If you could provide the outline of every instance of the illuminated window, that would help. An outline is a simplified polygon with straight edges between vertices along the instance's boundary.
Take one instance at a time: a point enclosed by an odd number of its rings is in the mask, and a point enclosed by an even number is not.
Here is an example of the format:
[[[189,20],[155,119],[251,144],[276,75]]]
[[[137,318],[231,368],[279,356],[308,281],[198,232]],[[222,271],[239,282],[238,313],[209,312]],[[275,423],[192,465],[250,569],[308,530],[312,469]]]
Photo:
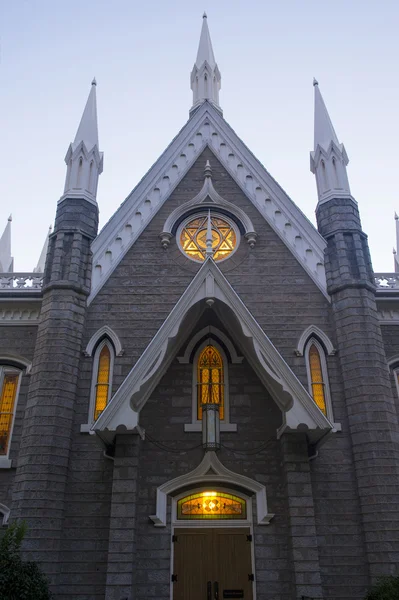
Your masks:
[[[198,519],[221,520],[226,519],[230,520],[247,518],[247,508],[245,499],[238,496],[222,492],[214,491],[205,491],[186,496],[177,502],[177,520],[194,520]]]
[[[224,420],[224,377],[223,360],[221,355],[214,345],[208,344],[201,352],[198,358],[197,369],[197,417],[199,421],[202,419],[202,404],[210,403],[219,405],[219,410],[220,420]]]
[[[14,420],[17,396],[18,385],[21,372],[11,367],[2,366],[4,367],[0,367],[0,456],[7,456],[9,452],[13,422]]]
[[[205,261],[208,217],[207,212],[186,221],[181,229],[179,238],[182,251],[189,257],[194,260],[201,262]],[[237,244],[238,233],[233,223],[223,217],[213,214],[211,217],[213,260],[218,261],[223,260],[232,254],[236,248]]]
[[[91,395],[89,422],[96,421],[106,407],[109,401],[111,395],[112,377],[114,354],[114,349],[110,341],[106,337],[98,346],[94,354],[93,365],[93,375]]]
[[[312,338],[307,343],[305,354],[307,362],[308,377],[309,383],[309,389],[314,401],[321,411],[331,420],[332,416],[331,412],[331,403],[329,395],[327,368],[324,350],[320,343],[316,339]]]

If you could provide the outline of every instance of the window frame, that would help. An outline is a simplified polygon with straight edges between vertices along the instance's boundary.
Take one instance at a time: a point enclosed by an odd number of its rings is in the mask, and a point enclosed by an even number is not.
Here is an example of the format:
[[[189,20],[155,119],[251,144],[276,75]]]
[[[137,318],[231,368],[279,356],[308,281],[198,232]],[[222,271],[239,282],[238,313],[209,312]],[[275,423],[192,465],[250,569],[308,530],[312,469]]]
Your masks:
[[[210,344],[214,346],[220,354],[223,362],[224,384],[224,419],[220,421],[220,431],[237,431],[237,425],[230,422],[230,409],[229,386],[229,362],[225,352],[216,339],[212,335],[201,342],[196,350],[193,358],[192,369],[192,402],[191,423],[183,425],[185,432],[202,431],[202,420],[198,420],[197,415],[197,404],[198,400],[197,395],[198,371],[198,360],[204,348]]]
[[[99,362],[101,351],[106,345],[110,353],[110,363],[108,387],[108,393],[106,407],[109,404],[112,394],[113,375],[115,355],[115,348],[112,342],[108,337],[101,338],[93,352],[91,381],[88,417],[88,422],[81,425],[80,429],[81,433],[89,433],[91,428],[95,421],[94,416],[96,403],[97,383],[99,366]]]
[[[5,364],[0,361],[0,396],[3,389],[4,376],[9,373],[18,375],[13,410],[11,425],[9,429],[7,452],[3,454],[0,454],[0,469],[5,468],[10,468],[12,465],[12,461],[10,458],[10,454],[14,429],[21,384],[23,368],[10,364]]]
[[[183,229],[186,228],[187,224],[198,218],[203,218],[207,216],[207,212],[203,211],[199,211],[185,217],[180,223],[176,231],[176,243],[180,251],[184,257],[197,264],[203,264],[207,258],[206,254],[202,261],[196,259],[188,255],[183,248],[180,240]],[[241,234],[239,228],[232,218],[226,215],[222,211],[218,212],[216,206],[216,210],[212,210],[212,207],[207,207],[207,210],[210,210],[211,219],[214,218],[218,218],[225,221],[231,227],[235,234],[236,238],[236,243],[234,249],[225,257],[214,261],[217,263],[221,263],[227,260],[233,256],[237,250],[241,242]]]
[[[329,382],[328,371],[326,357],[326,350],[320,341],[316,337],[312,336],[307,339],[305,344],[304,353],[305,358],[309,393],[312,399],[315,403],[317,405],[313,397],[312,377],[311,374],[309,352],[313,344],[318,351],[320,359],[321,369],[324,387],[324,397],[326,409],[326,418],[332,423],[334,423],[333,416],[331,396]]]

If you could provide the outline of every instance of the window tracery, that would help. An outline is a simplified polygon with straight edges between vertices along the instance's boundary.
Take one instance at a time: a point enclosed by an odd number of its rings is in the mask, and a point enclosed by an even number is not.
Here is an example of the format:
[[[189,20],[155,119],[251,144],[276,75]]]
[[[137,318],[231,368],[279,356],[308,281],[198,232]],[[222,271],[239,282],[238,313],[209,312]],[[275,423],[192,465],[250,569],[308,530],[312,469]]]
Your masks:
[[[178,238],[181,250],[187,256],[196,261],[202,262],[206,259],[208,218],[208,213],[203,213],[185,221],[180,229]],[[238,244],[239,234],[233,223],[225,217],[210,213],[210,224],[212,239],[213,260],[219,261],[229,257],[235,250]]]
[[[325,416],[332,421],[332,407],[329,389],[327,367],[324,349],[317,339],[311,338],[307,341],[305,352],[308,377],[309,391],[315,403]]]
[[[247,519],[247,504],[245,499],[239,496],[219,491],[213,491],[200,492],[188,495],[182,498],[177,501],[177,520],[222,520]]]
[[[224,420],[224,399],[225,395],[224,386],[224,376],[223,359],[220,353],[214,345],[208,344],[202,351],[198,357],[197,370],[197,418],[199,422],[202,418],[202,405],[210,403],[219,405],[219,411],[220,421]]]

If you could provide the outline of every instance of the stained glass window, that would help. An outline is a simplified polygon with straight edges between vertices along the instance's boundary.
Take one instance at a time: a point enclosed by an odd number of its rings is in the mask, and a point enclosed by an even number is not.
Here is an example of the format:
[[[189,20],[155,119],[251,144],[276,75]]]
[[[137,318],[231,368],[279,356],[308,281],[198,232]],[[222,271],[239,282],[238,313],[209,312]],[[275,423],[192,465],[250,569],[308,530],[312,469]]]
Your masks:
[[[8,451],[15,406],[16,394],[18,385],[19,373],[9,373],[5,372],[3,376],[0,393],[0,455],[6,455]]]
[[[311,379],[312,394],[315,402],[322,412],[327,415],[325,396],[325,386],[323,376],[321,360],[319,351],[315,344],[311,344],[309,351],[309,364]]]
[[[246,501],[241,497],[222,492],[212,491],[205,491],[189,495],[179,500],[177,504],[177,516],[178,520],[211,519],[247,519]]]
[[[193,259],[201,262],[205,260],[208,216],[206,213],[187,222],[180,233],[180,241],[181,247],[186,255]],[[218,261],[224,259],[234,251],[237,243],[237,236],[234,228],[228,221],[215,215],[211,215],[212,246],[213,252],[213,260]]]
[[[219,405],[219,416],[222,421],[224,418],[224,377],[223,360],[221,354],[214,346],[209,344],[203,349],[198,358],[197,385],[197,416],[198,420],[202,420],[202,404],[212,403]]]
[[[96,386],[96,390],[94,414],[94,421],[98,418],[107,405],[109,395],[110,373],[111,355],[108,346],[105,344],[101,350],[98,361],[98,368]]]

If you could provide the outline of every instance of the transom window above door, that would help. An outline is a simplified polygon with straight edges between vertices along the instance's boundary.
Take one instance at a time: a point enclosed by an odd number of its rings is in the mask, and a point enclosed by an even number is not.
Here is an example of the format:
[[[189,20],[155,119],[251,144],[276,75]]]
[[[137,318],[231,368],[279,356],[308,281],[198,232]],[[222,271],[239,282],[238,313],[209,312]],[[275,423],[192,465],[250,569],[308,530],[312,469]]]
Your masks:
[[[202,263],[206,257],[208,228],[210,226],[212,240],[213,260],[218,261],[226,259],[236,250],[239,240],[239,232],[236,226],[231,220],[224,216],[213,213],[204,213],[188,219],[180,226],[177,238],[181,251],[191,259]]]
[[[240,519],[242,520],[247,518],[247,503],[245,499],[239,496],[219,491],[211,490],[204,491],[189,495],[182,498],[177,502],[177,520],[194,520],[198,519],[202,520],[206,519],[213,520],[229,520]]]

